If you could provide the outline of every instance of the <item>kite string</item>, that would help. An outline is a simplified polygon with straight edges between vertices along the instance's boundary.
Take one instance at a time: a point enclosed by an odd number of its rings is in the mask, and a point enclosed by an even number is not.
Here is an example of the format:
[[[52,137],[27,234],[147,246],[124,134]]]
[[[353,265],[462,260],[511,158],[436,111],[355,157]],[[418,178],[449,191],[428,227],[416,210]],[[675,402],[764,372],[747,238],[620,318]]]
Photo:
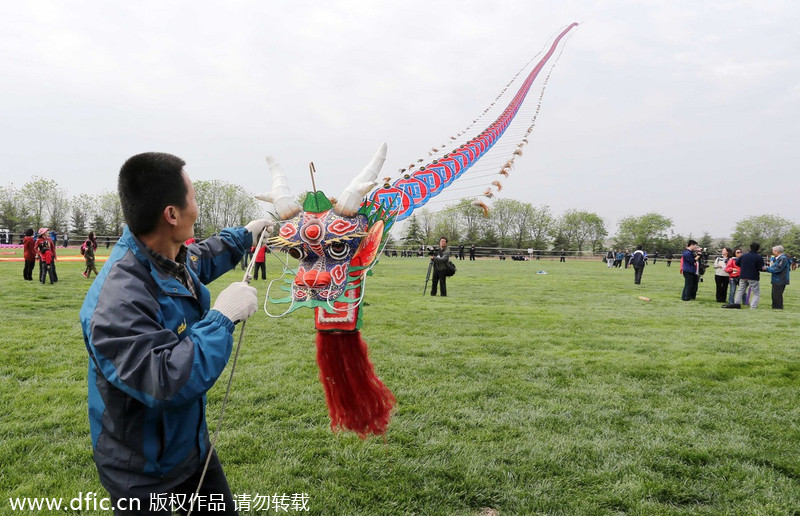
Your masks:
[[[214,434],[210,442],[210,445],[204,465],[193,500],[191,501],[187,516],[191,516],[194,508],[194,502],[199,499],[199,494],[209,466],[212,455],[216,447],[216,443],[221,429],[227,404],[230,394],[234,375],[243,339],[245,332],[246,320],[242,321],[238,340],[235,349],[227,384]],[[265,227],[261,233],[253,255],[256,256],[264,244],[264,238],[267,232]],[[255,260],[251,260],[249,265],[244,274],[243,281],[249,284],[252,279],[251,273]]]

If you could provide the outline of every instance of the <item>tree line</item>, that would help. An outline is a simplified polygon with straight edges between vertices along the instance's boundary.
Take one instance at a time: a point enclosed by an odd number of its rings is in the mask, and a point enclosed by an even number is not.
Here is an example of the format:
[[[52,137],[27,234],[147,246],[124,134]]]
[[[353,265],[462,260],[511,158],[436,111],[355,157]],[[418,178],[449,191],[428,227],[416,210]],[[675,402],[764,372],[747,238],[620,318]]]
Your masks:
[[[0,229],[8,230],[13,236],[30,228],[47,227],[61,233],[84,235],[91,231],[98,235],[120,236],[125,222],[117,192],[107,191],[96,195],[80,194],[70,197],[66,189],[53,180],[36,176],[18,188],[13,185],[0,186]],[[225,227],[241,225],[261,216],[261,209],[251,195],[243,187],[219,180],[205,181],[193,181],[199,213],[195,226],[196,237],[204,238],[218,232]]]
[[[564,250],[574,253],[602,253],[610,246],[616,249],[634,248],[640,244],[650,253],[683,250],[687,239],[693,238],[710,250],[724,246],[747,248],[751,241],[759,242],[764,250],[781,243],[793,257],[800,253],[800,225],[779,216],[771,215],[752,216],[738,221],[730,239],[716,239],[707,233],[699,236],[672,234],[673,221],[665,215],[654,213],[625,217],[618,222],[616,235],[609,236],[604,219],[596,213],[574,209],[557,215],[546,205],[538,206],[512,199],[498,199],[487,214],[480,208],[472,205],[466,198],[437,212],[421,209],[408,218],[403,234],[391,244],[417,248],[421,245],[436,245],[442,235],[452,243],[474,244],[478,247],[547,250]],[[66,189],[53,180],[35,176],[19,188],[12,185],[0,187],[0,228],[18,234],[29,228],[48,227],[62,233],[68,232],[80,235],[93,231],[98,235],[120,235],[124,224],[118,193],[107,191],[96,195],[80,194],[70,198]],[[219,180],[205,181],[193,181],[199,213],[194,230],[198,238],[205,238],[226,227],[244,224],[250,220],[263,216],[262,209],[249,192],[241,186]]]
[[[538,206],[512,199],[501,199],[496,201],[487,215],[468,200],[463,200],[435,213],[423,208],[409,217],[400,241],[393,244],[413,248],[437,244],[440,237],[445,236],[451,244],[473,244],[478,247],[526,250],[530,248],[542,251],[563,249],[572,253],[602,253],[610,247],[617,249],[633,249],[640,244],[649,252],[681,251],[689,239],[695,239],[712,253],[725,246],[747,248],[752,241],[759,242],[764,250],[781,243],[793,257],[800,253],[800,225],[781,217],[773,215],[752,216],[738,221],[730,239],[716,239],[706,232],[701,236],[673,234],[673,220],[663,214],[651,213],[626,217],[618,221],[616,234],[609,237],[605,221],[596,213],[573,209],[558,215],[554,214],[547,205]]]

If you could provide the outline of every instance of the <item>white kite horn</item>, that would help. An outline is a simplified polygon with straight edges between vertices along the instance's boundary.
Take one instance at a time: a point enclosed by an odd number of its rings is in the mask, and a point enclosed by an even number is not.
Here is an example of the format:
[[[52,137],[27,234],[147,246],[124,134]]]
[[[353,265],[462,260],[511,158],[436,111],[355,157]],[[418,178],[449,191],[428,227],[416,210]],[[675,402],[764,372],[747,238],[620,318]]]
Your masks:
[[[369,163],[349,184],[338,199],[336,204],[333,208],[334,212],[340,215],[353,217],[358,212],[361,206],[364,196],[374,188],[377,184],[376,179],[386,159],[387,145],[384,141],[379,147],[375,154]]]
[[[263,201],[270,202],[274,205],[280,220],[286,220],[291,218],[301,211],[301,208],[292,195],[288,183],[288,179],[279,162],[272,157],[268,155],[266,160],[272,175],[272,191],[255,195],[255,198]]]

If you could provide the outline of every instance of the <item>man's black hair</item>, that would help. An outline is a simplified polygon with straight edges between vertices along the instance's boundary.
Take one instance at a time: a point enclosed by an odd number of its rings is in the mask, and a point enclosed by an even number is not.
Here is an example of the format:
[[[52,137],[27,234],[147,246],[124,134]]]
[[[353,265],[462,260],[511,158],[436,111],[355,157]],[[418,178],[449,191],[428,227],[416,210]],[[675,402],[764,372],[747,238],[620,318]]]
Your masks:
[[[752,242],[749,247],[751,252],[758,252],[760,249],[760,244],[756,242]]]
[[[182,159],[167,153],[148,152],[133,156],[124,163],[120,171],[118,181],[118,189],[123,215],[130,230],[135,236],[147,234],[155,229],[165,207],[171,205],[184,209],[188,192],[182,173],[185,163]]]
[[[443,239],[447,242],[449,243],[449,240],[446,238],[448,237],[442,236],[440,238],[440,242],[442,238]]]
[[[697,245],[698,243],[697,241],[693,240],[689,240],[687,244],[687,247],[693,245]]]
[[[636,250],[642,250],[643,248],[642,244],[638,244],[636,247]]]
[[[35,231],[31,228],[30,228],[25,231],[25,236],[33,236],[34,232]]]

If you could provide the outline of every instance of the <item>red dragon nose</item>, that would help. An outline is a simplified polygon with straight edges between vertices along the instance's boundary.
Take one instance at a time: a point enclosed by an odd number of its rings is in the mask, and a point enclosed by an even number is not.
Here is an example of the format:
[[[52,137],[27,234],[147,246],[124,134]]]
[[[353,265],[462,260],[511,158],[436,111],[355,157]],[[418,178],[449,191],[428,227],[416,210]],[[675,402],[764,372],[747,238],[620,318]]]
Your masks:
[[[332,280],[331,274],[325,271],[309,270],[311,271],[302,272],[296,275],[294,283],[299,286],[303,286],[315,288],[322,288],[330,285]]]

